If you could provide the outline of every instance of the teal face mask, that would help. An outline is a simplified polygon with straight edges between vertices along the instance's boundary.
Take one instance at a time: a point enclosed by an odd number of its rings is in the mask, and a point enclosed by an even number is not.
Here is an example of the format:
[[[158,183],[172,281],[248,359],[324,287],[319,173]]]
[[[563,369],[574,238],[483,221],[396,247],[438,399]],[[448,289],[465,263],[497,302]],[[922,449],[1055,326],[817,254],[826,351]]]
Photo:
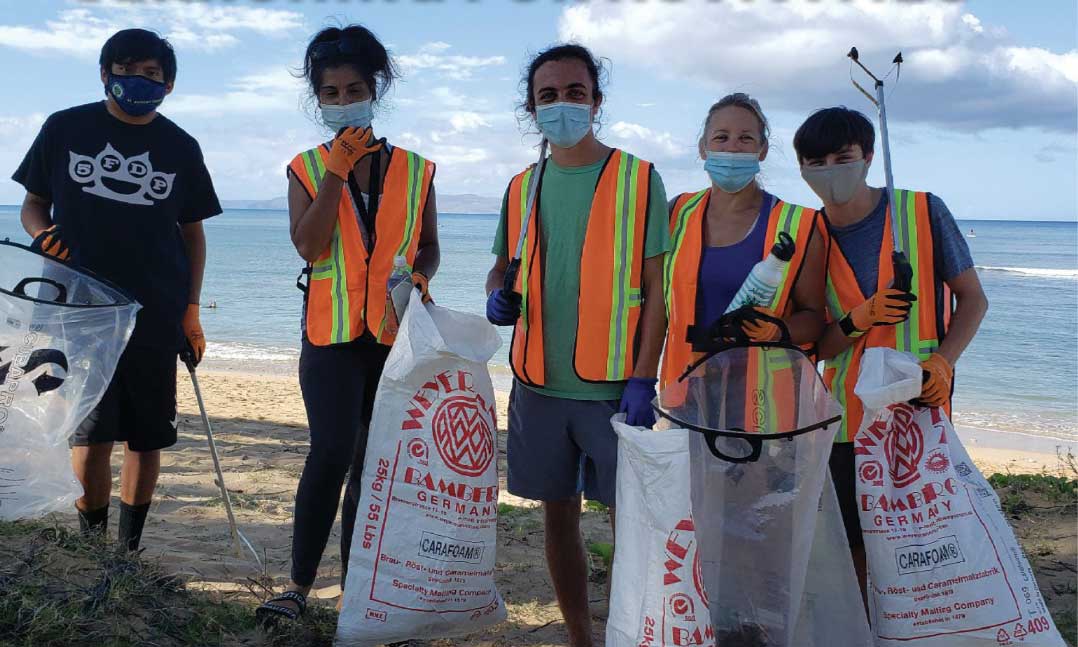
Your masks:
[[[349,127],[366,128],[370,126],[373,117],[372,100],[364,100],[345,105],[320,104],[321,113],[324,123],[336,133],[343,128]]]
[[[552,104],[540,106],[536,109],[536,123],[541,132],[551,144],[563,148],[570,148],[580,142],[591,130],[591,116],[592,106],[587,104],[560,102]]]
[[[708,151],[704,167],[715,186],[727,193],[735,193],[746,187],[760,171],[759,153],[741,153]]]

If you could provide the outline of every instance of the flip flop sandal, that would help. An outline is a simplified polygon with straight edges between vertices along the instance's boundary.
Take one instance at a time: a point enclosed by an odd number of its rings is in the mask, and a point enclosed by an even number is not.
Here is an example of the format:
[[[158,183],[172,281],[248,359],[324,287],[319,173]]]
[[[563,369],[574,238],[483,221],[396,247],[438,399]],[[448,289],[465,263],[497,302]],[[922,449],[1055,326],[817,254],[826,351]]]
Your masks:
[[[256,617],[259,623],[265,625],[274,623],[282,618],[295,622],[305,611],[307,604],[307,597],[297,591],[288,591],[267,600],[256,609]],[[298,611],[277,603],[290,601],[297,605]]]

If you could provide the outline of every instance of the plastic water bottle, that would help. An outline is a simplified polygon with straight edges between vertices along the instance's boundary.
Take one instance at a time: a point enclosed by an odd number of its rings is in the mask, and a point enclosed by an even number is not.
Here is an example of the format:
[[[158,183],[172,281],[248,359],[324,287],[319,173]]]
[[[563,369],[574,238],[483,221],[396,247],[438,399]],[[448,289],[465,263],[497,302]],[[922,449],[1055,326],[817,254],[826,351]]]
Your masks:
[[[411,278],[411,274],[408,269],[406,257],[398,255],[394,259],[394,266],[387,283],[387,292],[390,292],[400,283]]]
[[[396,304],[393,297],[394,288],[404,282],[411,280],[411,272],[409,271],[406,257],[398,255],[394,259],[394,267],[387,281],[386,302],[386,313],[389,330],[395,334],[399,327],[399,322],[407,303]]]
[[[794,240],[785,232],[781,232],[777,241],[766,258],[755,265],[730,303],[724,314],[729,313],[745,305],[761,306],[768,307],[772,300],[782,279],[784,270],[792,258],[796,248]]]

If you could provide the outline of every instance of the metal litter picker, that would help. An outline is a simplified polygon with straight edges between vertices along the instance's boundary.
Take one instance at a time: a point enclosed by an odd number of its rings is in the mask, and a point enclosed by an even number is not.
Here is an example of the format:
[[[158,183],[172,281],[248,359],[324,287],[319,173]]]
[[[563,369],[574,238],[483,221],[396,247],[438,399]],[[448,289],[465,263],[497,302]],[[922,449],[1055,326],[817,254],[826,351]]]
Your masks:
[[[205,430],[216,474],[216,481],[220,489],[228,518],[232,543],[239,558],[243,558],[243,546],[246,546],[261,570],[262,563],[256,551],[251,543],[237,527],[228,491],[226,487],[212,430],[211,424],[207,414],[196,373],[196,364],[194,357],[193,350],[188,346],[180,355],[188,370],[191,380]]]
[[[514,255],[510,261],[505,273],[503,286],[506,293],[513,294],[521,263],[521,258],[528,229],[528,221],[532,216],[547,156],[548,140],[544,137],[541,143],[539,157],[530,180],[526,203],[526,208],[524,216],[525,220],[521,228],[521,232]]]
[[[884,79],[879,78],[860,62],[857,47],[852,47],[847,56],[874,81],[875,97],[850,76],[852,84],[878,108],[888,204],[892,214],[897,212],[894,189],[885,104]],[[908,291],[911,287],[912,275],[912,268],[902,244],[902,237],[898,229],[897,218],[892,217],[891,222],[894,250],[892,256],[894,275],[893,288]],[[899,74],[903,60],[901,51],[892,60],[894,68]]]

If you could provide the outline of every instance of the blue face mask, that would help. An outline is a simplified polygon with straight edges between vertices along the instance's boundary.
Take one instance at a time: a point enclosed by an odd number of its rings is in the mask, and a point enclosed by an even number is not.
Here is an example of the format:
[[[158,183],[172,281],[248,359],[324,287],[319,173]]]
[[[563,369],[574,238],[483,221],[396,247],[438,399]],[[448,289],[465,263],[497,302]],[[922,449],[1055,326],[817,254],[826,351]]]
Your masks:
[[[571,148],[581,141],[591,130],[591,116],[592,106],[588,104],[562,102],[541,106],[536,109],[536,123],[541,132],[551,144],[563,148]]]
[[[346,127],[367,128],[371,125],[373,114],[372,101],[370,99],[345,105],[338,105],[320,104],[321,112],[324,123],[336,133],[341,129]]]
[[[143,116],[155,110],[163,101],[166,94],[166,85],[142,76],[132,75],[123,76],[110,73],[107,77],[105,88],[106,94],[114,99],[122,111],[131,116]]]
[[[759,153],[740,153],[708,151],[704,167],[714,184],[721,190],[727,193],[735,193],[746,187],[760,171]]]

